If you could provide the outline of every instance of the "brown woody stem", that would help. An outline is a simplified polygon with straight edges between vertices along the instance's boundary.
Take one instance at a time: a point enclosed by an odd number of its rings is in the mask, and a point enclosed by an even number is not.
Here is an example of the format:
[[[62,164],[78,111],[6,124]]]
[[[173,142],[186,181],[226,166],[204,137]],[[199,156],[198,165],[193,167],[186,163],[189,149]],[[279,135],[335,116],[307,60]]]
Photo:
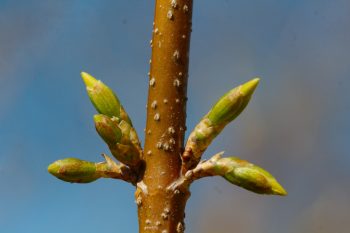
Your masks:
[[[155,15],[152,42],[151,40],[152,52],[151,66],[149,77],[149,85],[145,147],[144,148],[145,171],[142,181],[138,183],[138,187],[135,196],[138,205],[139,225],[139,233],[180,233],[184,231],[184,214],[186,202],[190,194],[187,188],[181,191],[177,190],[170,191],[166,188],[179,178],[181,170],[181,156],[183,152],[186,111],[186,98],[190,41],[192,10],[192,0],[157,0],[155,4]]]
[[[179,177],[179,179],[169,186],[168,189],[169,191],[174,190],[185,190],[189,188],[192,183],[196,180],[206,177],[215,176],[217,175],[216,172],[213,172],[213,169],[217,160],[221,158],[221,155],[225,152],[219,152],[211,158],[212,159],[202,161],[199,163],[197,165],[194,169],[188,170],[187,171],[183,176]]]
[[[137,174],[130,168],[129,167],[124,165],[125,164],[118,164],[111,159],[110,157],[105,154],[102,154],[106,161],[107,162],[96,164],[101,167],[100,172],[100,176],[105,178],[120,179],[130,183],[136,185],[138,178]]]

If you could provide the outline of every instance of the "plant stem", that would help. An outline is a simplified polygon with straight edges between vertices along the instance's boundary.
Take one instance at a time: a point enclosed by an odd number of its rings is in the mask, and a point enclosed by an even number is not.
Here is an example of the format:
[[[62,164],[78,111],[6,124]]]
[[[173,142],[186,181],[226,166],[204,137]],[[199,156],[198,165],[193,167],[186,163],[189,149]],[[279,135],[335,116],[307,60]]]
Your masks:
[[[181,156],[183,152],[186,114],[186,99],[190,41],[192,10],[192,0],[156,0],[152,45],[152,54],[149,83],[145,147],[144,148],[145,171],[142,181],[138,183],[135,197],[138,205],[139,227],[139,233],[176,233],[183,232],[185,204],[190,194],[188,190],[183,191],[167,191],[167,187],[179,178],[181,170]]]

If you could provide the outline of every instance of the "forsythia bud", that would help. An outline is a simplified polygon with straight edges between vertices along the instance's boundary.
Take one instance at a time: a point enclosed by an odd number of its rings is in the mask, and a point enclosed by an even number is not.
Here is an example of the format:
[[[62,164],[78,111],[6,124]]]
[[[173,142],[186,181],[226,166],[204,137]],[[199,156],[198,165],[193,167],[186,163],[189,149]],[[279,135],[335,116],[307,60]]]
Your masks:
[[[106,178],[121,179],[136,185],[137,179],[137,175],[128,167],[124,165],[115,163],[110,157],[105,154],[103,154],[105,161],[96,163],[82,160],[74,158],[68,158],[56,161],[48,166],[48,171],[57,178],[67,182],[74,183],[87,183],[92,182],[100,178]]]
[[[222,176],[231,183],[256,193],[262,194],[287,195],[287,193],[284,189],[270,173],[263,169],[259,167],[244,160],[234,157],[229,157],[227,158],[220,158],[215,162],[214,169],[217,174]]]
[[[235,119],[244,109],[247,105],[255,89],[259,82],[259,78],[256,78],[244,84],[233,89],[227,93],[222,97],[220,99],[214,106],[208,114],[207,116],[213,125],[226,124]]]
[[[108,117],[104,115],[100,114],[94,116],[94,120],[96,129],[98,133],[101,137],[108,145],[111,144],[115,144],[119,142],[122,136],[122,133],[119,127],[117,122],[112,120]]]
[[[74,183],[88,183],[92,182],[96,180],[101,177],[96,173],[96,165],[95,163],[82,160],[74,158],[68,158],[56,161],[49,165],[48,169],[49,173],[50,173],[59,179],[69,182]]]
[[[199,161],[203,153],[212,141],[223,129],[226,125],[237,117],[244,109],[247,105],[255,89],[259,82],[258,77],[233,89],[224,95],[203,118],[195,128],[190,135],[188,140],[186,144],[185,151],[183,157],[184,162],[188,161],[187,168],[193,168]]]
[[[128,122],[131,126],[132,125],[131,121],[128,115],[125,111],[119,100],[112,90],[109,87],[99,80],[96,79],[88,73],[82,72],[81,75],[86,87],[89,97],[92,103],[98,112],[105,115],[109,117],[117,117]]]
[[[140,144],[134,128],[129,125],[126,121],[113,117],[112,119],[104,115],[100,114],[94,116],[95,125],[96,129],[99,134],[107,144],[114,157],[124,164],[131,166],[138,166],[141,161],[141,154],[142,152]]]

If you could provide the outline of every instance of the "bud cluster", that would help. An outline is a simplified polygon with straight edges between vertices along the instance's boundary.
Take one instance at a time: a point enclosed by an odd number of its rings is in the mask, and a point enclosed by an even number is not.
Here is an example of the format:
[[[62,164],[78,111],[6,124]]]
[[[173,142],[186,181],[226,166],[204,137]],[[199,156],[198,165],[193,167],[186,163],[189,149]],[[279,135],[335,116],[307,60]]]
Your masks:
[[[84,72],[82,72],[82,77],[85,83],[88,94],[93,105],[100,114],[94,116],[95,127],[98,133],[108,146],[113,156],[121,162],[132,167],[136,167],[140,164],[142,152],[139,139],[135,130],[132,126],[131,120],[115,94],[107,85]]]

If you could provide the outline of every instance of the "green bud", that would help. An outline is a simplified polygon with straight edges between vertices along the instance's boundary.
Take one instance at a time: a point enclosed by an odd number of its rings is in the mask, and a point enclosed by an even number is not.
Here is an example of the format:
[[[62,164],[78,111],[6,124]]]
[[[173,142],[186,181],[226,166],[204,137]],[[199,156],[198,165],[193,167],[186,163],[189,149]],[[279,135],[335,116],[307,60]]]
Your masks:
[[[119,127],[117,122],[112,120],[108,117],[102,114],[94,115],[94,119],[96,130],[103,140],[109,145],[113,145],[121,141],[122,133]]]
[[[211,122],[215,125],[222,124],[226,124],[235,119],[244,109],[247,105],[251,97],[259,82],[259,77],[252,80],[231,90],[223,96],[220,99],[214,106],[207,116]]]
[[[222,97],[220,99],[203,119],[199,122],[195,128],[191,133],[187,142],[185,150],[183,157],[184,161],[188,161],[186,164],[187,169],[193,168],[199,161],[203,153],[207,148],[215,137],[222,131],[224,127],[238,116],[244,109],[247,105],[253,93],[259,82],[258,77],[248,82],[233,89],[227,93]]]
[[[130,143],[136,148],[139,150],[143,150],[141,148],[140,142],[135,129],[128,123],[125,121],[121,120],[119,123],[119,127],[121,130],[123,135],[121,143],[124,144],[130,144]]]
[[[219,175],[223,176],[225,179],[231,183],[256,193],[262,194],[287,195],[287,193],[284,189],[270,173],[263,169],[259,167],[244,160],[234,157],[230,157],[228,158],[222,158],[216,161],[215,166],[215,172]]]
[[[96,165],[95,163],[82,160],[74,158],[67,158],[65,159],[56,161],[48,166],[48,172],[60,179],[67,182],[76,183],[89,183],[94,181],[101,177],[96,173]]]
[[[140,163],[142,151],[139,139],[135,130],[132,126],[122,119],[119,123],[119,129],[120,127],[122,133],[122,137],[120,143],[119,143],[113,147],[109,147],[113,155],[121,162],[130,166],[136,166]]]
[[[126,121],[131,125],[132,125],[131,121],[129,117],[125,111],[119,100],[112,90],[109,87],[99,80],[96,79],[88,73],[82,72],[81,75],[84,82],[89,96],[92,103],[98,112],[105,115],[109,117],[117,117],[122,119]]]
[[[136,167],[140,164],[141,160],[140,153],[133,145],[125,145],[118,143],[115,145],[110,145],[109,148],[113,156],[121,162],[129,166]]]
[[[114,117],[112,119],[104,115],[100,114],[94,116],[95,125],[98,133],[103,139],[107,144],[113,156],[121,162],[127,165],[132,166],[137,166],[141,160],[141,156],[142,150],[136,133],[133,127],[125,121]]]

